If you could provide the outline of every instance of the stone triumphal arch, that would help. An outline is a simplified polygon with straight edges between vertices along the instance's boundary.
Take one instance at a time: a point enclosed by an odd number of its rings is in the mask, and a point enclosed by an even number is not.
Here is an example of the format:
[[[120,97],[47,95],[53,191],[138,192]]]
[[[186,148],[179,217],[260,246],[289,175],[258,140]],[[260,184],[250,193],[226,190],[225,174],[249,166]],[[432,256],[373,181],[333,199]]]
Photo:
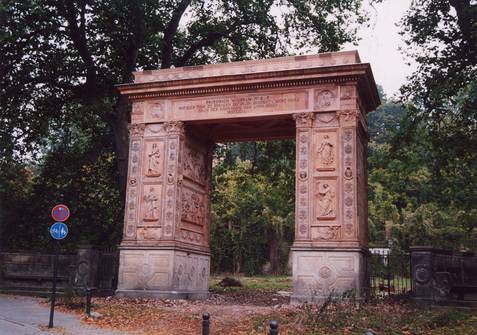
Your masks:
[[[139,72],[134,74],[134,82],[119,86],[120,93],[129,98],[133,106],[130,129],[130,149],[126,206],[123,238],[120,249],[120,268],[117,294],[125,296],[176,297],[200,298],[207,295],[210,261],[209,248],[211,152],[213,143],[227,141],[282,139],[296,138],[296,204],[295,237],[293,245],[293,299],[300,300],[326,296],[331,292],[339,293],[353,288],[360,295],[366,286],[367,218],[367,137],[366,114],[378,106],[379,100],[370,65],[361,62],[356,51],[323,54]]]

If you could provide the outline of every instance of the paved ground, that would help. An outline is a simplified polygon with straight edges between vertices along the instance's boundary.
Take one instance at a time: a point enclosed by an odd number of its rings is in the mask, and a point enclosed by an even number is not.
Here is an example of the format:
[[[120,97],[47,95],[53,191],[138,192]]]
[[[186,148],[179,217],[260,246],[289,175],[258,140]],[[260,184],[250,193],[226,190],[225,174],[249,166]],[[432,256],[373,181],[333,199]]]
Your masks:
[[[49,318],[49,307],[38,304],[38,299],[30,297],[4,295],[0,295],[0,335],[39,335],[50,334],[73,335],[124,335],[128,333],[124,333],[106,330],[96,328],[82,324],[78,316],[55,311],[54,323],[54,327],[51,331],[46,328]]]

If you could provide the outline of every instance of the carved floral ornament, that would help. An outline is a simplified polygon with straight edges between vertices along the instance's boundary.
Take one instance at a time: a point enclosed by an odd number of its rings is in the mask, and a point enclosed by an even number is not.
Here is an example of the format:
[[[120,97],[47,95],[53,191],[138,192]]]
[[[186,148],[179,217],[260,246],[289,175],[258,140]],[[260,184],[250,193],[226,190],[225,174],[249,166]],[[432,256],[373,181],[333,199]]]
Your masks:
[[[144,136],[145,124],[139,124],[133,123],[128,126],[129,132],[131,137],[140,136]]]
[[[166,132],[173,134],[183,134],[185,130],[184,123],[185,122],[179,121],[172,121],[168,122],[165,122],[164,124]]]
[[[293,114],[293,117],[296,122],[296,127],[311,127],[312,125],[312,121],[314,118],[314,113],[310,113],[304,112],[305,113],[301,113]]]
[[[336,112],[337,118],[341,121],[355,121],[359,116],[359,111],[355,110],[341,110]]]

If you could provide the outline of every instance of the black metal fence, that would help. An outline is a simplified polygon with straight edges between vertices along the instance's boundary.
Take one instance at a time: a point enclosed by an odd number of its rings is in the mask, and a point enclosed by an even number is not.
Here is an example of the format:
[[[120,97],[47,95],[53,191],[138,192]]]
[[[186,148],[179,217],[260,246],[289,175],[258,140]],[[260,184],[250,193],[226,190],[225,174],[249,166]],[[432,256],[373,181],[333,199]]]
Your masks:
[[[92,248],[83,248],[74,253],[63,253],[59,255],[58,272],[58,289],[60,293],[73,288],[95,288],[95,295],[112,295],[117,287],[119,260],[119,252],[115,250],[100,250]],[[52,286],[53,261],[54,255],[31,252],[0,252],[0,292],[7,293],[34,294],[49,294]]]
[[[411,260],[410,254],[400,251],[389,249],[371,250],[371,255],[369,259],[370,284],[371,288],[371,295],[375,297],[381,297],[395,295],[406,295],[412,293]]]

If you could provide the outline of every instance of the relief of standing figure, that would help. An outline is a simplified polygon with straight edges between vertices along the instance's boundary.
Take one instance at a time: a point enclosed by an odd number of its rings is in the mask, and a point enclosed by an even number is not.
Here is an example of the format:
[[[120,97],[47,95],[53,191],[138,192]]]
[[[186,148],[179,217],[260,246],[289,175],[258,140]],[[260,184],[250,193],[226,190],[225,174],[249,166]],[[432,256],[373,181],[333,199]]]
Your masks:
[[[335,211],[333,198],[335,197],[335,193],[334,193],[329,185],[329,184],[324,183],[326,184],[318,184],[318,194],[320,198],[318,201],[318,205],[320,209],[320,213],[319,216],[324,217],[334,216],[335,215]]]
[[[148,170],[147,175],[150,176],[161,176],[161,171],[160,160],[161,154],[159,145],[157,143],[153,143],[152,145],[152,149],[150,153],[148,153]]]
[[[154,221],[158,220],[158,210],[157,203],[159,199],[158,198],[154,191],[154,187],[151,187],[148,194],[144,196],[144,200],[146,204],[146,210],[144,214],[144,221]]]
[[[317,151],[320,161],[323,166],[327,166],[332,165],[334,161],[333,146],[328,135],[324,135],[323,139],[320,146]]]

